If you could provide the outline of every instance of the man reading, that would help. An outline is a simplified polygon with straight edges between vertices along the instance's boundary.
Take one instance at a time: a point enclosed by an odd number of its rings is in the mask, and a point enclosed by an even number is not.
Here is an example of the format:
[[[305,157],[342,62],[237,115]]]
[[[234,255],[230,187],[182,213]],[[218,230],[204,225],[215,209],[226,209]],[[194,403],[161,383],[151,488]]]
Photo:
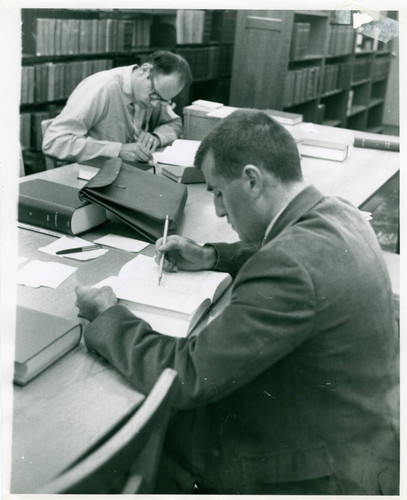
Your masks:
[[[183,339],[161,335],[119,303],[111,289],[77,288],[77,304],[81,314],[91,321],[84,333],[86,344],[116,367],[139,390],[148,394],[164,368],[171,367],[179,373],[174,405],[176,410],[168,429],[155,493],[184,494],[193,492],[209,494],[372,495],[398,493],[399,439],[393,400],[398,379],[397,366],[398,339],[389,276],[375,234],[359,210],[343,199],[324,195],[303,180],[296,142],[283,127],[261,111],[238,110],[220,122],[201,143],[195,162],[204,174],[208,190],[212,192],[217,216],[226,218],[242,240],[236,244],[216,243],[201,245],[176,235],[156,244],[157,260],[164,251],[166,270],[214,269],[230,272],[234,277],[229,305],[198,334]]]

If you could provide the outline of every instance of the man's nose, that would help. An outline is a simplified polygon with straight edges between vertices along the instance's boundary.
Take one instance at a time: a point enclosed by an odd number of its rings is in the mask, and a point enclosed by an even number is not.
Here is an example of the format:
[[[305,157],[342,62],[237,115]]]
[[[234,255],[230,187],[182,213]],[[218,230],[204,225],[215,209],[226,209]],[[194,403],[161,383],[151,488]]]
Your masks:
[[[215,199],[215,210],[216,214],[218,217],[222,217],[226,216],[226,210],[222,201],[220,200],[222,199]]]

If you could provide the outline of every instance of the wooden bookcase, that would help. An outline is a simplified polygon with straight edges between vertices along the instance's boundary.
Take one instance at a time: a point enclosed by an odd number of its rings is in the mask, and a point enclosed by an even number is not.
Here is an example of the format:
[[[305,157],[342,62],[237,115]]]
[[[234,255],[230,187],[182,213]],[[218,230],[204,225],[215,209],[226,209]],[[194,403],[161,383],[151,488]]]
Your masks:
[[[67,98],[78,83],[87,76],[98,71],[118,66],[142,63],[148,54],[159,49],[171,50],[184,56],[190,64],[194,80],[191,86],[176,97],[176,111],[181,117],[183,107],[198,98],[228,102],[229,95],[236,17],[237,11],[227,10],[125,9],[22,9],[22,68],[20,114],[20,139],[27,173],[44,169],[44,160],[41,151],[42,136],[40,124],[42,120],[56,116],[65,104]]]
[[[237,19],[230,97],[230,105],[263,109],[269,108],[303,114],[305,121],[378,133],[382,131],[382,121],[386,88],[392,54],[391,45],[398,42],[398,38],[385,44],[356,32],[351,25],[351,12],[323,11],[249,11],[239,11]],[[344,15],[349,17],[348,24],[344,24]]]

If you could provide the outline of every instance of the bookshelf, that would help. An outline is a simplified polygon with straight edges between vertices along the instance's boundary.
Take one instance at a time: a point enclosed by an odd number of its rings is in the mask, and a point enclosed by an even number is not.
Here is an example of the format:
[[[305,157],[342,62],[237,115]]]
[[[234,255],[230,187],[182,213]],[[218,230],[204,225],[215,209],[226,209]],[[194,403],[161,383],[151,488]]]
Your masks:
[[[238,12],[229,105],[265,109],[269,108],[303,114],[305,121],[377,133],[381,132],[386,90],[392,54],[392,43],[397,43],[397,39],[384,43],[357,32],[351,24],[351,11],[306,11],[249,10]]]
[[[229,10],[121,9],[22,9],[22,60],[20,114],[20,139],[27,174],[44,169],[44,160],[41,150],[42,136],[40,124],[42,120],[56,116],[64,106],[67,98],[79,82],[93,73],[122,65],[141,64],[151,52],[161,49],[171,50],[180,54],[189,61],[194,79],[190,88],[182,91],[176,99],[176,111],[181,117],[183,108],[196,98],[228,101],[230,84],[236,16],[238,12]]]

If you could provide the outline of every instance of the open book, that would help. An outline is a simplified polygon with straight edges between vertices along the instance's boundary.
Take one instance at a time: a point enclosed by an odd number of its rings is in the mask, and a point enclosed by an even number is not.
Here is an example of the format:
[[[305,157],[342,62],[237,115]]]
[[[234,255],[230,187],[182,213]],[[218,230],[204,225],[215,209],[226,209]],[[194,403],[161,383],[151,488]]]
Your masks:
[[[158,286],[159,268],[153,257],[139,255],[123,266],[118,276],[112,276],[94,285],[94,287],[111,286],[118,298],[128,301],[127,305],[132,312],[149,323],[155,331],[169,335],[180,337],[186,337],[210,306],[217,301],[231,284],[232,280],[230,274],[213,271],[199,271],[195,272],[179,271],[172,273],[164,272],[162,278],[160,286]]]

